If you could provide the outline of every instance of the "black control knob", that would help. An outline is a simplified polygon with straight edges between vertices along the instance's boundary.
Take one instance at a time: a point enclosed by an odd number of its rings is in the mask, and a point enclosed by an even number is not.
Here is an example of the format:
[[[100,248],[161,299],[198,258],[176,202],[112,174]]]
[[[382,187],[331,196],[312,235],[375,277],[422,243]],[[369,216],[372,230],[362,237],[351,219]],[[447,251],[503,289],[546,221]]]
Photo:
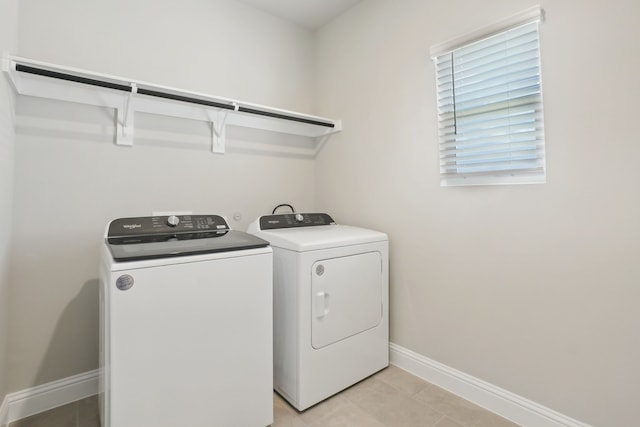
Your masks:
[[[172,215],[167,218],[167,225],[171,227],[174,227],[178,225],[180,221],[179,217],[175,215]]]

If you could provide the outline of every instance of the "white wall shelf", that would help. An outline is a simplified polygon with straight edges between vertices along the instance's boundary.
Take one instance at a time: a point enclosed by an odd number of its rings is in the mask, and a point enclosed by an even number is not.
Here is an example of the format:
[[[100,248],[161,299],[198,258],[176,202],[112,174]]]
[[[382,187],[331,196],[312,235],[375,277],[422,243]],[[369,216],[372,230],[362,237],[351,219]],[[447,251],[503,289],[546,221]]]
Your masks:
[[[225,125],[232,125],[315,138],[324,138],[341,131],[341,120],[335,120],[194,92],[73,68],[56,65],[4,54],[3,67],[17,94],[48,98],[116,109],[116,145],[133,146],[134,126],[134,112],[140,112],[205,121],[211,123],[212,152],[225,153]]]

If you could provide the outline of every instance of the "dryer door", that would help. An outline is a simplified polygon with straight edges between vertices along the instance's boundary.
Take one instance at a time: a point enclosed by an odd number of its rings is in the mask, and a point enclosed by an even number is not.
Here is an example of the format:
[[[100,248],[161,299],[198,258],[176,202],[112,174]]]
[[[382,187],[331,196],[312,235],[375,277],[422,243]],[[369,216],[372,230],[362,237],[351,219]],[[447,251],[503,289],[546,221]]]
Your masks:
[[[313,265],[311,273],[312,307],[311,331],[313,348],[318,349],[377,326],[382,319],[382,258],[378,251],[316,261]]]

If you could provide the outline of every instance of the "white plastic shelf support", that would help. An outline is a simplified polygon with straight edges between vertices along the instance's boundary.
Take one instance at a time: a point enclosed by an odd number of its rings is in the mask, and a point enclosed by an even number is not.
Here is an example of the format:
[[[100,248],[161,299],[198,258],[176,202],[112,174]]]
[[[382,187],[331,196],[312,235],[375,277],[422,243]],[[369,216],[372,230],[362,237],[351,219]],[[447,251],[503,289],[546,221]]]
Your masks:
[[[2,67],[18,94],[67,101],[116,109],[116,145],[132,146],[134,139],[134,112],[140,112],[205,121],[211,124],[212,153],[225,153],[226,125],[232,125],[314,138],[319,141],[318,145],[324,144],[329,136],[342,130],[341,121],[198,93],[150,83],[17,57],[5,54],[2,59]]]
[[[116,134],[116,143],[122,145],[133,146],[134,122],[134,105],[135,100],[134,97],[137,92],[137,85],[134,83],[131,84],[131,91],[127,97],[124,97],[125,104],[123,108],[117,110],[118,116],[116,121],[117,125]]]

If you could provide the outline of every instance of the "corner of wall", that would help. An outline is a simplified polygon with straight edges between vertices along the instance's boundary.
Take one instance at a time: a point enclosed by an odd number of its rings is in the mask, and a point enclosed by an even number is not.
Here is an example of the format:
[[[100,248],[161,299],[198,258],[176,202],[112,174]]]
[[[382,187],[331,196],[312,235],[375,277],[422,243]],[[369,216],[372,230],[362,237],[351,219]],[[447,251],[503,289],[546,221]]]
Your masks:
[[[13,172],[15,133],[15,97],[7,79],[3,75],[0,79],[0,198],[0,220],[4,224],[11,224],[13,192]],[[7,364],[9,325],[9,286],[8,277],[9,261],[8,263],[11,238],[10,233],[3,233],[0,237],[0,399],[2,403],[0,407],[0,427],[4,427],[7,423],[7,377],[9,370]],[[0,53],[9,52],[16,52],[18,47],[18,14],[19,4],[18,0],[8,0],[0,3]],[[6,227],[8,231],[12,227]]]
[[[8,407],[8,398],[9,397],[5,396],[4,397],[1,404],[0,405],[0,427],[7,427],[8,425],[9,414]]]

